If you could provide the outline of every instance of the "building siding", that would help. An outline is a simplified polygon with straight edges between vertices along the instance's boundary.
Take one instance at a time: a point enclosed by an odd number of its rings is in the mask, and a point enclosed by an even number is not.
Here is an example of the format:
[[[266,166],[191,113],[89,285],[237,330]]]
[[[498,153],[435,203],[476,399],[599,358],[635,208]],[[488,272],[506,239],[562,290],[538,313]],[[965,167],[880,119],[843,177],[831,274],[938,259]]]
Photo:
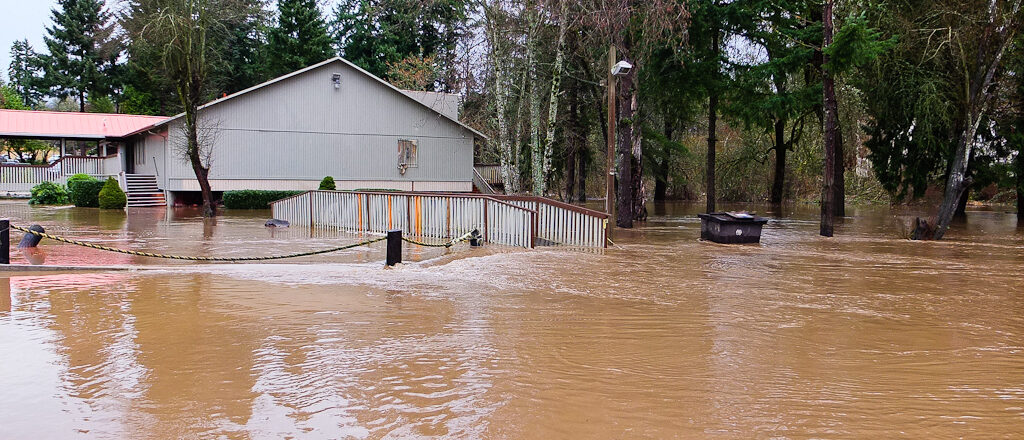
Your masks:
[[[278,181],[290,187],[294,182],[318,181],[329,174],[339,181],[408,183],[417,182],[438,182],[434,187],[471,189],[472,174],[473,133],[338,60],[320,67],[208,107],[204,112],[203,121],[213,128],[215,143],[211,164],[211,180],[233,181],[230,186],[249,180]],[[158,157],[158,161],[166,164],[165,176],[160,179],[168,190],[191,188],[193,184],[171,184],[168,179],[176,181],[195,179],[190,165],[172,150],[184,140],[180,119],[169,123],[166,157]],[[419,166],[408,168],[403,175],[398,168],[398,139],[416,139]],[[341,87],[335,90],[331,78],[334,73],[342,74]],[[147,147],[147,165],[153,156]],[[464,182],[458,185],[447,185],[442,182]]]

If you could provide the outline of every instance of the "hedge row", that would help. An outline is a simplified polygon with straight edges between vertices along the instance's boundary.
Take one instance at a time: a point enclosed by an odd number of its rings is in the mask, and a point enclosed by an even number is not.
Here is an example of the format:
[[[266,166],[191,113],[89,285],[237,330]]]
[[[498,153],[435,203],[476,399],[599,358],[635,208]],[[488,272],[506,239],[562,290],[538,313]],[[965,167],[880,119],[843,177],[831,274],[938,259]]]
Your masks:
[[[239,190],[237,191],[226,191],[223,195],[223,203],[225,208],[232,209],[268,209],[271,202],[285,198],[305,192],[306,191],[282,191],[260,190]]]
[[[76,174],[68,178],[67,187],[70,200],[75,206],[82,207],[99,207],[99,193],[104,186],[104,182],[86,174]]]

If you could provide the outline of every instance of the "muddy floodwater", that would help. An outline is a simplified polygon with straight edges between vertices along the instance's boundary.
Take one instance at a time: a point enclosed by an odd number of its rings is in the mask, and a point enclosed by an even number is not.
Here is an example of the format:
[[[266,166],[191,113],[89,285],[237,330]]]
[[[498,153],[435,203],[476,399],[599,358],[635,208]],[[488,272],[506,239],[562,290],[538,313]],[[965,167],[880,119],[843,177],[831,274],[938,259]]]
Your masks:
[[[651,206],[651,221],[615,235],[617,246],[601,252],[458,247],[450,251],[406,247],[408,264],[385,271],[382,244],[276,264],[197,264],[119,255],[43,241],[46,264],[149,265],[159,270],[58,273],[0,272],[0,438],[227,438],[231,439],[442,438],[546,439],[561,438],[803,439],[808,438],[1024,438],[1024,230],[1005,209],[973,210],[940,242],[910,242],[899,237],[889,208],[851,208],[832,239],[819,238],[815,206],[796,206],[772,218],[759,245],[730,246],[699,242],[698,205]],[[190,210],[139,210],[126,215],[77,209],[30,208],[22,203],[1,202],[0,213],[20,225],[37,222],[53,232],[113,246],[171,253],[211,255],[263,255],[309,250],[357,241],[361,237],[293,228],[274,231],[262,227],[269,212],[230,212],[206,225]],[[30,259],[12,249],[15,263]]]

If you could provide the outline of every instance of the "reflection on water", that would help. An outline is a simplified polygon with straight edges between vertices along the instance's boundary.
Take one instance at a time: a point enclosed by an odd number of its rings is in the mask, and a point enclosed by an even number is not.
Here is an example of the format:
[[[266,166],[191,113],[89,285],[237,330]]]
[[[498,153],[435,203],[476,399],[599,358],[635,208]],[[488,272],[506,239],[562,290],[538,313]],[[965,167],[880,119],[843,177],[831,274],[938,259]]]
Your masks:
[[[892,214],[880,208],[852,209],[833,240],[818,238],[814,208],[793,207],[766,226],[761,246],[729,246],[700,242],[696,207],[672,204],[653,208],[654,217],[639,229],[615,232],[618,246],[602,253],[461,249],[445,257],[425,251],[413,264],[382,270],[382,255],[372,248],[305,264],[191,265],[144,273],[16,274],[0,277],[0,387],[0,438],[287,438],[890,438],[1011,438],[1024,432],[1024,279],[1024,237],[1010,214],[974,210],[943,242],[911,242],[894,237]],[[347,236],[310,236],[301,229],[269,231],[247,225],[262,213],[224,216],[211,226],[171,216],[129,216],[109,227],[54,214],[21,217],[56,227],[66,222],[109,243],[120,233],[124,244],[213,253],[244,250],[253,236],[272,248],[315,247]],[[59,246],[45,245],[51,259],[75,256]]]

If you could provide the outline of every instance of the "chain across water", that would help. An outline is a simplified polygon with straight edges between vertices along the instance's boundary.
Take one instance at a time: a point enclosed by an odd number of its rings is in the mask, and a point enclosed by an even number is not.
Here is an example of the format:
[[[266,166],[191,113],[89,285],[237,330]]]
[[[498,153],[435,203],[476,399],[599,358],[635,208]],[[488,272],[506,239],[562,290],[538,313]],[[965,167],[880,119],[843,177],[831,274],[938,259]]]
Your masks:
[[[36,231],[11,224],[9,228],[32,234],[41,237],[65,243],[106,251],[132,255],[156,258],[197,261],[237,262],[246,261],[261,261],[293,258],[330,253],[384,241],[388,237],[381,237],[353,244],[332,248],[314,251],[283,255],[250,257],[215,257],[189,256],[162,254],[129,250],[93,244]],[[432,244],[417,241],[403,237],[403,241],[426,247],[443,247],[448,248],[473,236],[472,231],[458,238],[442,244]]]

